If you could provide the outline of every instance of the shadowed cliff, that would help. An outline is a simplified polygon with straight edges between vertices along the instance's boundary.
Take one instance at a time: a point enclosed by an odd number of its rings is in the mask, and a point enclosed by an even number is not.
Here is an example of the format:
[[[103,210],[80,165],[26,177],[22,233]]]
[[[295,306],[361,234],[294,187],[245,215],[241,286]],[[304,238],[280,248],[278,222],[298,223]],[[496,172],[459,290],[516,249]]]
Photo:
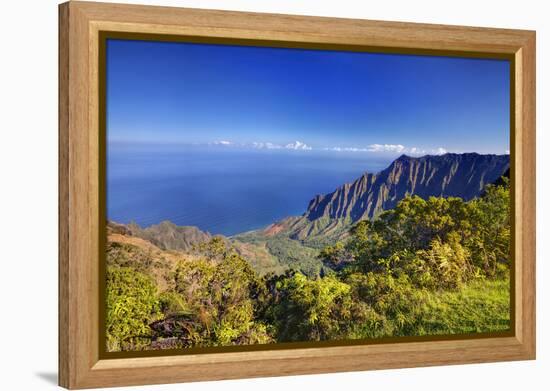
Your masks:
[[[430,196],[459,197],[467,201],[480,195],[486,185],[495,181],[509,169],[509,155],[480,155],[475,153],[459,154],[448,154],[437,156],[428,155],[416,158],[403,155],[391,163],[389,167],[378,173],[366,173],[352,183],[346,183],[331,193],[317,196],[311,200],[304,216],[311,221],[324,217],[328,217],[332,219],[349,218],[353,221],[373,217],[383,210],[391,209],[402,199],[407,195],[415,195],[425,198]]]

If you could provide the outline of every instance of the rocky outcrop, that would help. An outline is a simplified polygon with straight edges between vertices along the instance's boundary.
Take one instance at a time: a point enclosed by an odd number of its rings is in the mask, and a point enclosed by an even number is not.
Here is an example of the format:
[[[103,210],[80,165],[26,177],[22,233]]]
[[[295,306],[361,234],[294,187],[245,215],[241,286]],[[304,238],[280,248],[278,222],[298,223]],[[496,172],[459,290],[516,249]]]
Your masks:
[[[429,155],[417,158],[403,155],[391,163],[389,167],[378,173],[366,173],[352,183],[347,183],[331,193],[317,196],[311,200],[304,216],[311,222],[324,217],[335,219],[347,218],[353,221],[374,217],[383,210],[394,208],[399,201],[408,195],[415,195],[425,198],[431,196],[446,197],[453,196],[468,200],[480,195],[486,185],[494,182],[509,169],[509,155],[482,155],[474,153],[460,154],[448,154],[436,156]]]

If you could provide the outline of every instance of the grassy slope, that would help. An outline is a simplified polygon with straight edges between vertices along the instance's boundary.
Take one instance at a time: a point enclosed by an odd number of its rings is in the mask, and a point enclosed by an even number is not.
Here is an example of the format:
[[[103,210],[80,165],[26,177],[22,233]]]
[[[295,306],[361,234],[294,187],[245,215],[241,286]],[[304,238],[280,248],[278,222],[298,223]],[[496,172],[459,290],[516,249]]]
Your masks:
[[[260,275],[264,275],[268,273],[281,274],[287,269],[279,260],[276,256],[271,253],[265,242],[256,242],[256,243],[233,240],[231,244],[237,251],[237,252],[249,262],[254,270]]]
[[[481,333],[507,331],[510,327],[510,310],[509,279],[501,279],[497,280],[481,280],[470,282],[458,290],[438,291],[423,291],[425,301],[421,307],[413,326],[406,331],[395,329],[373,331],[373,324],[359,324],[349,336],[350,339],[368,339],[384,337],[409,336],[426,336]],[[388,319],[392,324],[396,319]]]
[[[500,279],[498,280],[480,280],[471,282],[458,291],[451,291],[431,294],[428,303],[425,315],[422,321],[423,330],[418,335],[455,334],[503,331],[509,330],[510,324],[510,279]]]

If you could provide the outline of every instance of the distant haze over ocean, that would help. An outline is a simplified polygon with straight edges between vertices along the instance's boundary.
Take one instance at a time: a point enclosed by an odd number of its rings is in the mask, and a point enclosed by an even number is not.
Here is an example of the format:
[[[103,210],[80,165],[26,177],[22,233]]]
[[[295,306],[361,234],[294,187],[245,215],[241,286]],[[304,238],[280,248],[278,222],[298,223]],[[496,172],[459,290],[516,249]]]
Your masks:
[[[178,225],[191,225],[214,234],[232,235],[263,227],[283,218],[304,213],[310,200],[316,195],[333,191],[344,183],[352,181],[365,172],[377,172],[388,166],[397,156],[378,153],[242,149],[213,146],[161,146],[114,144],[108,146],[107,179],[107,219],[122,223],[135,222],[142,226],[147,226],[168,220]]]

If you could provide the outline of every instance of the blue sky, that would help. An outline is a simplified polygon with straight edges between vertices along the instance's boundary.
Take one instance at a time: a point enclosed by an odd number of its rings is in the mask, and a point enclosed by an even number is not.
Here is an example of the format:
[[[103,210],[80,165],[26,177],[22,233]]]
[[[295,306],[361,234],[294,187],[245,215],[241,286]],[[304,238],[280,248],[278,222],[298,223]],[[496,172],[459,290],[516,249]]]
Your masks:
[[[107,135],[109,143],[206,144],[224,147],[312,150],[334,149],[341,152],[434,153],[447,151],[456,152],[505,153],[509,148],[509,61],[494,60],[272,48],[118,40],[107,40]]]

